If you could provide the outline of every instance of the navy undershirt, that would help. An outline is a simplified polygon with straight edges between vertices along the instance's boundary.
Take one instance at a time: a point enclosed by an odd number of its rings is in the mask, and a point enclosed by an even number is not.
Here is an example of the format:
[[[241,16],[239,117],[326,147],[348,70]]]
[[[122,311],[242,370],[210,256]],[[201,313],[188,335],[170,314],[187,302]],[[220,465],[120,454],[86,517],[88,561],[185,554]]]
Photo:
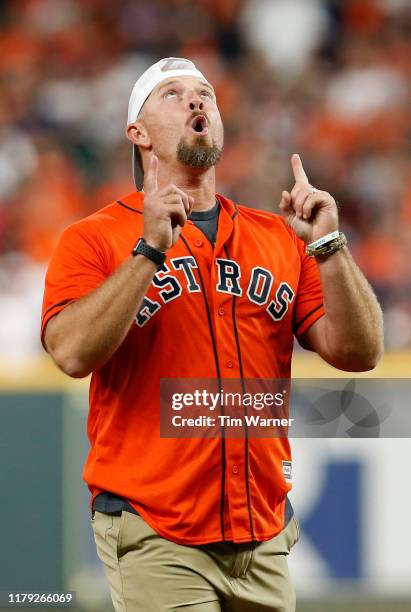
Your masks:
[[[219,211],[220,207],[218,202],[216,202],[215,206],[211,209],[204,211],[192,211],[189,218],[203,233],[207,237],[213,247],[216,240],[218,223]]]

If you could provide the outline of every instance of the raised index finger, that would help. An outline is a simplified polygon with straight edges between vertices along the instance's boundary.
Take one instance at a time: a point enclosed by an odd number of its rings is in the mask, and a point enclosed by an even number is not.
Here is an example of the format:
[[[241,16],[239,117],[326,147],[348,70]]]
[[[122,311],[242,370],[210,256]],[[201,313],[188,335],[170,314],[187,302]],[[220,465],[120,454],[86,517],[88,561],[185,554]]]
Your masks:
[[[152,153],[149,163],[144,179],[144,184],[146,193],[152,193],[158,190],[157,178],[158,174],[158,159],[156,155]]]
[[[304,170],[300,156],[298,154],[294,154],[291,159],[292,167],[296,183],[302,183],[309,184],[309,181]]]

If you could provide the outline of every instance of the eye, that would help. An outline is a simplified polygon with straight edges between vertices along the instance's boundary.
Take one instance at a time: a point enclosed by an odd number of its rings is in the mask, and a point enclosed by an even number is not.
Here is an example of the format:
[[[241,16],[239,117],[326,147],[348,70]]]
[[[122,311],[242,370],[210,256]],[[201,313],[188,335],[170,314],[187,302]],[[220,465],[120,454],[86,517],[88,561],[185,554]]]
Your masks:
[[[208,96],[206,97],[212,98],[212,96],[211,92],[207,90],[203,90],[201,93],[201,95]]]
[[[173,97],[177,95],[176,91],[172,89],[170,89],[164,94],[164,98],[167,99],[171,97]]]

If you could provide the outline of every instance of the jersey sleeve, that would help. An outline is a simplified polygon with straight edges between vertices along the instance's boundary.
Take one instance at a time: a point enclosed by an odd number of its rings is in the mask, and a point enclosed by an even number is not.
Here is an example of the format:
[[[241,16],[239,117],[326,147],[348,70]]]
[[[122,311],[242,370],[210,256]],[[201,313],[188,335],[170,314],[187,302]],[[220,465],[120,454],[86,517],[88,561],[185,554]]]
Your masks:
[[[45,278],[45,286],[42,309],[41,340],[44,347],[44,334],[48,321],[55,316],[67,306],[87,294],[101,285],[110,273],[107,257],[102,240],[91,227],[85,228],[78,224],[69,227],[64,231],[53,253]]]
[[[317,320],[325,314],[323,303],[323,297],[319,270],[318,265],[315,259],[308,256],[305,252],[305,245],[300,239],[298,244],[301,260],[301,268],[293,318],[293,331],[300,343],[302,334],[308,330]]]

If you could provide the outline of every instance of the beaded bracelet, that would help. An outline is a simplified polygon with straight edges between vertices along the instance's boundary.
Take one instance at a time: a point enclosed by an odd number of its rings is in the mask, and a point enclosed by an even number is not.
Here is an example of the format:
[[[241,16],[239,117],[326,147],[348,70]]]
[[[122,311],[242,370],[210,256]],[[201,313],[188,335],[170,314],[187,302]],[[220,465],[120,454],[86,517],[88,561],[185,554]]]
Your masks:
[[[322,244],[322,246],[313,246],[319,241],[307,245],[306,250],[307,255],[311,257],[317,257],[323,255],[329,255],[339,250],[347,245],[347,241],[346,237],[342,232],[338,232],[338,236]]]

